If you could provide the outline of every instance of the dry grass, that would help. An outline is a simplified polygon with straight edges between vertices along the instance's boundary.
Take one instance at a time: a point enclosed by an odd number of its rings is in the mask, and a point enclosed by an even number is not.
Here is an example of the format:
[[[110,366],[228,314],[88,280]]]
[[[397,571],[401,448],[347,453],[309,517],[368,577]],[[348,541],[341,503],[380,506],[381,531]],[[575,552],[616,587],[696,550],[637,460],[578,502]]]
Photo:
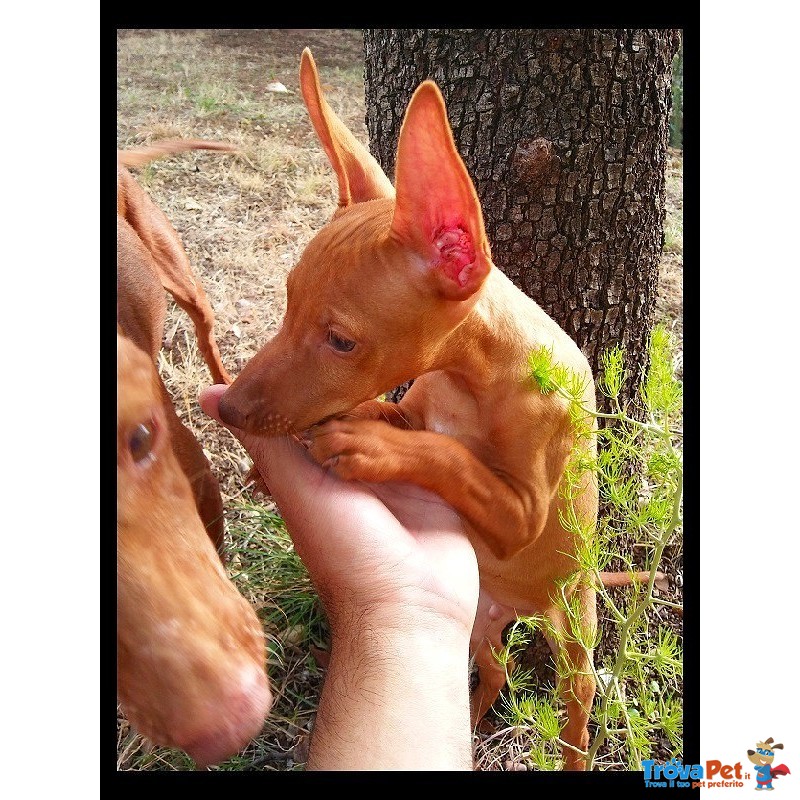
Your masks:
[[[235,375],[275,331],[285,307],[285,276],[312,235],[327,221],[335,207],[334,181],[322,149],[318,147],[299,94],[298,73],[301,49],[310,43],[325,75],[326,89],[334,109],[365,139],[360,31],[257,31],[122,31],[118,39],[118,109],[117,146],[123,149],[163,138],[198,138],[230,141],[240,147],[240,154],[191,153],[154,162],[139,174],[139,179],[178,230],[191,261],[205,287],[217,319],[215,332],[227,367]],[[166,384],[177,400],[183,420],[203,420],[196,399],[198,387],[210,384],[209,373],[194,351],[194,335],[189,318],[172,304],[166,327],[167,351],[162,362]],[[230,435],[202,422],[199,431],[221,479],[225,499],[239,496],[246,453]],[[269,82],[281,81],[290,91],[282,95],[266,91]]]
[[[358,30],[120,31],[118,37],[118,101],[117,146],[122,149],[164,138],[199,138],[230,141],[241,149],[237,154],[194,152],[152,163],[137,176],[173,223],[216,313],[216,333],[224,362],[234,376],[275,331],[285,307],[284,278],[309,240],[332,215],[336,200],[333,176],[311,127],[299,94],[298,71],[302,47],[310,46],[320,68],[329,103],[365,143],[361,36]],[[204,416],[196,400],[199,389],[212,381],[195,348],[191,321],[172,303],[166,326],[165,347],[159,366],[182,420],[196,432],[220,481],[226,508],[231,572],[243,593],[252,601],[265,625],[270,645],[269,670],[276,703],[260,737],[220,769],[294,769],[303,764],[320,681],[308,644],[318,640],[321,622],[296,609],[296,597],[312,593],[300,568],[292,561],[279,526],[263,527],[263,516],[273,509],[260,498],[256,506],[242,482],[251,460],[231,435]],[[680,335],[682,249],[680,242],[681,171],[679,154],[673,152],[668,177],[671,242],[663,262],[659,316],[671,319]],[[151,749],[118,717],[118,769],[191,770],[192,762],[177,750]],[[512,730],[479,742],[483,769],[508,769],[522,757]],[[264,589],[248,571],[265,547],[282,554],[279,588]],[[277,94],[265,89],[272,80],[284,84],[289,92]]]

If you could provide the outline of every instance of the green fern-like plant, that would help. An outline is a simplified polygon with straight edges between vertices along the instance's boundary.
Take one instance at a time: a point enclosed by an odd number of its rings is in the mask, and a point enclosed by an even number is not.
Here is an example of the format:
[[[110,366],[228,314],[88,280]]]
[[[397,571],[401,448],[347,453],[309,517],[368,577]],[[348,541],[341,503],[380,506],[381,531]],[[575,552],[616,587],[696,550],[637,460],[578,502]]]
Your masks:
[[[672,630],[659,628],[654,611],[658,605],[676,606],[655,594],[655,577],[667,545],[680,543],[682,498],[682,432],[678,429],[682,408],[682,386],[673,369],[671,336],[664,326],[654,328],[650,342],[650,371],[641,392],[645,419],[633,418],[619,400],[626,378],[624,351],[615,347],[602,354],[602,375],[596,388],[611,400],[611,413],[601,413],[585,407],[583,379],[553,361],[551,349],[541,348],[529,355],[529,375],[535,387],[544,394],[558,393],[568,402],[575,444],[561,489],[565,502],[560,524],[578,541],[574,571],[597,589],[599,617],[616,629],[617,651],[593,666],[597,692],[591,715],[596,731],[585,757],[588,769],[596,766],[602,748],[604,766],[616,765],[629,769],[641,769],[641,761],[651,756],[655,738],[666,738],[673,749],[671,757],[680,757],[682,730],[681,688],[682,641]],[[531,672],[507,670],[509,679],[501,712],[508,723],[528,731],[530,739],[529,761],[536,768],[552,768],[558,764],[560,739],[556,727],[560,726],[557,689],[552,688],[544,699],[533,690]],[[595,524],[580,518],[572,502],[589,472],[595,472],[608,513]],[[554,596],[571,621],[567,635],[591,653],[598,645],[601,631],[585,631],[576,600],[563,585]],[[622,601],[602,585],[600,574],[613,559],[633,569],[650,571],[650,581],[625,588]],[[533,631],[546,625],[545,619],[527,617],[512,625],[504,648],[495,655],[506,667],[529,641]],[[630,554],[616,545],[621,539],[635,544],[638,559],[644,553],[644,563],[636,567]],[[574,668],[561,657],[556,667],[562,677]],[[596,457],[586,442],[596,435],[599,445]],[[596,430],[596,419],[604,418],[604,428]],[[641,467],[631,474],[631,462]]]

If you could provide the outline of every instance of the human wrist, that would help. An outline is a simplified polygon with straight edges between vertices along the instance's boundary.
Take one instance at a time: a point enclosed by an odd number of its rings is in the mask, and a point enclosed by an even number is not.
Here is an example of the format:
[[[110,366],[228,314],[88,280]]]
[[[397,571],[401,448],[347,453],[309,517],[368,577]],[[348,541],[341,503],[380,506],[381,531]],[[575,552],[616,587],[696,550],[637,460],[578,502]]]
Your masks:
[[[470,592],[449,592],[416,586],[393,587],[386,581],[374,581],[374,586],[368,589],[363,581],[357,588],[328,585],[317,587],[328,618],[334,640],[341,636],[348,636],[368,623],[376,630],[384,630],[405,635],[411,632],[424,635],[427,631],[433,637],[446,637],[451,641],[469,641],[477,608],[477,590],[472,597]]]
[[[464,633],[463,626],[439,615],[413,614],[395,608],[389,615],[385,609],[366,611],[334,634],[330,659],[311,744],[309,769],[472,769],[469,706],[469,635]]]
[[[428,643],[437,643],[454,651],[469,645],[473,616],[467,621],[466,614],[462,614],[460,609],[447,610],[410,602],[393,601],[365,606],[358,604],[338,604],[336,613],[328,612],[332,637],[332,645],[356,644],[389,647],[394,641],[414,643],[421,647]],[[325,603],[326,611],[330,604]]]

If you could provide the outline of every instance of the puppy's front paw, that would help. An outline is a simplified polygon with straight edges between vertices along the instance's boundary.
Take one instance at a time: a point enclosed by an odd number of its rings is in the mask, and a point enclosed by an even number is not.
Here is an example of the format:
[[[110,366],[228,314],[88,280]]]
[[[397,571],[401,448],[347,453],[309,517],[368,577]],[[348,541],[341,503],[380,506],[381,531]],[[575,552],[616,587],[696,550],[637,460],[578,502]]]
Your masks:
[[[346,480],[361,480],[371,482],[379,482],[391,480],[391,442],[388,434],[392,429],[384,423],[369,420],[349,419],[335,419],[309,430],[306,437],[309,452],[318,464]]]

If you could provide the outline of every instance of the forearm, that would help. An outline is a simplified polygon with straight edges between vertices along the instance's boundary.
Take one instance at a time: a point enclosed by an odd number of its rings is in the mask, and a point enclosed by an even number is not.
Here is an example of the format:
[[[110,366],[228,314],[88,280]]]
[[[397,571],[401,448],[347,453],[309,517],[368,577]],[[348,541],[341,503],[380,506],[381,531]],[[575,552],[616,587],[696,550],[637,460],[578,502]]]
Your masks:
[[[309,769],[376,770],[472,770],[468,676],[468,635],[449,624],[427,618],[427,612],[422,612],[415,620],[412,614],[405,620],[375,618],[366,614],[348,625],[344,636],[334,636],[329,665],[312,736],[308,764]]]

